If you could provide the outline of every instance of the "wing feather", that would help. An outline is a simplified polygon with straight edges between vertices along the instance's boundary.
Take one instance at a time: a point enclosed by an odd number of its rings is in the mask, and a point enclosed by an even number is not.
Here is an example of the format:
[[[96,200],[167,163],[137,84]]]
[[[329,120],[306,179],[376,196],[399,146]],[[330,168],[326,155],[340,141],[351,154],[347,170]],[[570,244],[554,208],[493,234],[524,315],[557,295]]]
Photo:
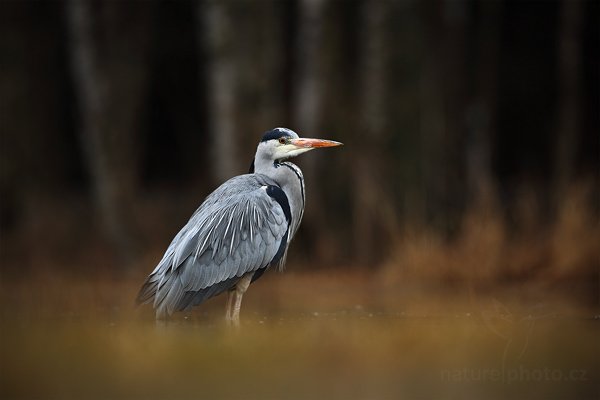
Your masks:
[[[233,178],[211,193],[173,240],[159,263],[140,290],[137,301],[145,303],[153,301],[159,318],[199,303],[230,288],[246,273],[268,267],[277,253],[282,240],[287,240],[288,228],[289,223],[281,206],[262,189],[268,185],[277,185],[270,178],[256,174],[249,174]]]

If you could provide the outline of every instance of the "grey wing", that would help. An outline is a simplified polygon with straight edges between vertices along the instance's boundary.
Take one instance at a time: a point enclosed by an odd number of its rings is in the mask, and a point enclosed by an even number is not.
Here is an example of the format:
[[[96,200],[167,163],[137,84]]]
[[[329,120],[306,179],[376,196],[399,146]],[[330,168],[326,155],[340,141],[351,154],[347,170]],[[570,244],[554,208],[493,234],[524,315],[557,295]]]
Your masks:
[[[246,175],[229,181],[210,195],[174,239],[167,250],[163,258],[146,281],[138,297],[138,302],[143,303],[153,301],[159,319],[176,311],[186,309],[226,290],[235,285],[238,279],[247,273],[268,267],[273,261],[287,242],[289,219],[283,207],[278,200],[267,193],[267,188],[272,187],[269,183]],[[232,190],[232,186],[238,185],[238,190]]]

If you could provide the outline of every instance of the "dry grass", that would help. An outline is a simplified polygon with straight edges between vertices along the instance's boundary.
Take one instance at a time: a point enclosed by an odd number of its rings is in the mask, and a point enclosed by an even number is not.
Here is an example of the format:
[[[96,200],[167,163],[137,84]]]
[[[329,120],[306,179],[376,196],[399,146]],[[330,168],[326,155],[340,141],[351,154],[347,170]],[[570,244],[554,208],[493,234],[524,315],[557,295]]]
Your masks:
[[[135,309],[131,303],[140,280],[133,278],[122,281],[99,277],[89,280],[41,276],[28,282],[2,282],[2,339],[0,343],[0,391],[2,398],[87,399],[285,398],[290,399],[334,398],[344,399],[449,398],[503,398],[524,394],[528,398],[591,398],[597,389],[598,322],[592,313],[564,306],[547,315],[531,315],[531,310],[516,304],[496,304],[485,312],[459,296],[414,291],[401,296],[389,294],[365,274],[335,272],[271,274],[255,284],[248,293],[242,313],[242,329],[236,333],[223,325],[223,299],[215,298],[190,314],[180,315],[166,326],[155,326],[149,308]],[[546,368],[554,377],[540,377]]]
[[[600,221],[589,208],[587,191],[581,189],[571,192],[559,209],[554,224],[541,224],[535,221],[535,203],[530,199],[523,200],[517,226],[509,228],[498,211],[500,207],[492,201],[483,202],[469,213],[464,220],[460,234],[452,241],[445,241],[437,234],[417,229],[407,229],[397,241],[398,245],[383,269],[380,282],[387,287],[413,285],[423,288],[431,288],[463,292],[470,299],[488,298],[493,295],[516,297],[518,301],[545,303],[557,298],[561,302],[572,303],[590,310],[598,310],[600,302]]]
[[[215,399],[312,399],[316,398],[361,399],[433,398],[502,399],[510,397],[556,399],[597,397],[600,359],[598,289],[598,221],[586,219],[585,206],[575,197],[563,208],[555,225],[544,230],[526,229],[511,233],[492,206],[482,207],[465,220],[462,235],[449,243],[430,233],[410,229],[402,236],[392,258],[377,271],[340,269],[309,272],[293,265],[283,274],[270,273],[251,286],[243,305],[241,331],[232,331],[223,326],[224,298],[212,299],[191,313],[177,316],[168,326],[155,326],[151,309],[133,307],[134,297],[146,271],[161,254],[150,254],[133,266],[131,274],[120,274],[107,267],[101,244],[69,259],[46,257],[42,251],[31,255],[25,263],[44,267],[24,269],[15,257],[10,266],[4,261],[0,292],[0,397],[4,399]]]

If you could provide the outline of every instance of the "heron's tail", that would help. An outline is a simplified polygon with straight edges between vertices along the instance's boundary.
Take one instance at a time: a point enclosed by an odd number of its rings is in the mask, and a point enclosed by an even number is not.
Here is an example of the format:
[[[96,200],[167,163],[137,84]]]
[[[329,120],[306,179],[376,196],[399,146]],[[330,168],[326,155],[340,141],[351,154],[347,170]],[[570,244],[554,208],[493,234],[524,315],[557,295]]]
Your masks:
[[[156,319],[162,319],[166,318],[174,312],[178,310],[177,305],[184,293],[179,271],[173,271],[168,264],[161,265],[146,279],[137,296],[136,301],[138,305],[143,304],[152,303],[156,311]]]
[[[154,299],[158,288],[159,278],[154,274],[148,277],[140,289],[137,296],[135,301],[136,305],[146,304],[152,302]]]

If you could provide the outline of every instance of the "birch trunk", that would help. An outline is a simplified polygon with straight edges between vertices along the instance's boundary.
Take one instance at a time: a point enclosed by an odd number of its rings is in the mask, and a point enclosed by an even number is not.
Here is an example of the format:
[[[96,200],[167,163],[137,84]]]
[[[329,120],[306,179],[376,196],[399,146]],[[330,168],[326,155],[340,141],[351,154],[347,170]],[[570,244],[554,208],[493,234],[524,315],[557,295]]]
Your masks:
[[[199,41],[203,47],[207,59],[209,123],[210,151],[213,178],[215,182],[222,182],[240,173],[243,168],[239,161],[236,136],[236,125],[235,120],[237,75],[235,65],[234,27],[229,11],[229,5],[224,2],[211,0],[204,3],[199,3],[197,11],[200,22]]]
[[[293,93],[292,112],[292,127],[300,136],[309,137],[320,137],[322,133],[319,132],[323,99],[322,39],[324,18],[323,13],[325,4],[324,0],[300,0],[298,4],[298,33],[295,41]],[[309,232],[319,227],[323,217],[323,197],[317,185],[319,181],[318,172],[320,165],[320,158],[310,154],[299,161],[301,165],[307,186],[314,188],[307,193],[307,209],[304,215],[303,230]],[[322,259],[327,257],[327,253],[318,243],[327,243],[321,234],[321,240],[309,242],[309,247],[313,248],[317,258]],[[306,239],[310,240],[313,236],[307,235]]]

